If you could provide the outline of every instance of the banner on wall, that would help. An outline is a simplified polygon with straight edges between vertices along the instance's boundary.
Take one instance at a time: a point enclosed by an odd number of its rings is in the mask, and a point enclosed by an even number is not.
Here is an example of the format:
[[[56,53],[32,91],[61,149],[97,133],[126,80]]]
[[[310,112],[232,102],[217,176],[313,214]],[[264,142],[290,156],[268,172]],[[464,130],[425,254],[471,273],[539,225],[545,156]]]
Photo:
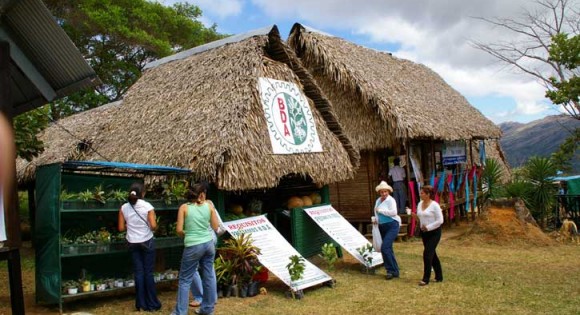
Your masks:
[[[231,221],[224,222],[225,229],[234,237],[237,237],[243,233],[251,236],[254,245],[260,249],[261,253],[258,258],[261,264],[287,285],[295,291],[303,289],[332,280],[332,278],[309,261],[305,259],[305,270],[302,279],[292,282],[286,265],[290,262],[289,257],[296,255],[301,256],[286,240],[264,215]]]
[[[452,165],[466,162],[466,146],[465,141],[461,140],[455,141],[444,141],[442,149],[443,165]]]
[[[322,149],[317,131],[314,117],[307,100],[300,88],[294,83],[267,78],[258,78],[258,87],[274,155],[275,154],[288,154],[322,152]]]
[[[331,205],[325,205],[323,206],[313,207],[304,209],[304,211],[335,241],[343,248],[364,265],[366,266],[365,260],[358,251],[359,248],[372,244],[337,211]],[[372,250],[372,260],[371,265],[372,267],[382,265],[383,261],[381,253]]]

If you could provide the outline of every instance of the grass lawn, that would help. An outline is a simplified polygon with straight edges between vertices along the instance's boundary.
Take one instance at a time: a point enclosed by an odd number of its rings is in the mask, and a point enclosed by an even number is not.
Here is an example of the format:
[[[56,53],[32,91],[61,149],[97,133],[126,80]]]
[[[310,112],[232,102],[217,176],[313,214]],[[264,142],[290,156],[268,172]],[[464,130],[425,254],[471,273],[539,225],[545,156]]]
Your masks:
[[[533,246],[522,243],[507,245],[485,244],[475,241],[467,241],[448,237],[457,231],[456,227],[444,231],[444,238],[437,251],[442,262],[445,279],[443,283],[432,283],[425,287],[417,287],[422,271],[422,243],[418,240],[395,243],[395,250],[401,271],[401,279],[385,281],[385,271],[381,270],[375,275],[365,275],[360,272],[360,266],[348,255],[337,264],[336,270],[328,273],[338,282],[334,288],[319,286],[305,290],[305,297],[301,300],[291,300],[284,297],[285,286],[273,277],[265,284],[268,294],[249,298],[231,298],[219,299],[215,309],[217,314],[437,314],[580,314],[580,245]],[[131,294],[101,298],[91,298],[65,304],[64,313],[85,312],[96,314],[133,314],[133,298]],[[58,308],[34,305],[34,259],[32,250],[23,248],[23,271],[25,299],[27,314],[58,314]],[[6,265],[3,261],[0,265],[0,314],[10,314],[8,281]],[[169,314],[176,300],[175,286],[162,289],[159,294],[163,304],[162,314]],[[320,259],[313,259],[316,265],[322,266]]]

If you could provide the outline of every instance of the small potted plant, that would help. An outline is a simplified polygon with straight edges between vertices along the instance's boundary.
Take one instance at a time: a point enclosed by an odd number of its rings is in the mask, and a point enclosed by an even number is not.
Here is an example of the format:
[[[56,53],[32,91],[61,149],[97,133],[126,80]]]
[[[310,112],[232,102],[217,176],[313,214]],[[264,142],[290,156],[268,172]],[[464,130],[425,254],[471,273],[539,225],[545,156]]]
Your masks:
[[[65,291],[68,295],[73,295],[78,293],[79,284],[77,281],[73,280],[67,280],[62,285]]]
[[[331,243],[325,243],[322,247],[320,256],[324,259],[327,269],[331,271],[334,270],[334,266],[338,258],[335,246]]]
[[[303,299],[303,290],[294,290],[295,284],[293,284],[303,278],[303,276],[305,269],[305,265],[303,256],[294,255],[289,257],[290,262],[286,266],[290,275],[291,285],[288,297],[290,296],[294,299]]]
[[[369,243],[365,244],[367,245],[357,248],[357,252],[360,254],[363,259],[365,263],[363,270],[366,274],[375,274],[376,270],[372,267],[373,255],[373,250],[374,252],[373,246]]]

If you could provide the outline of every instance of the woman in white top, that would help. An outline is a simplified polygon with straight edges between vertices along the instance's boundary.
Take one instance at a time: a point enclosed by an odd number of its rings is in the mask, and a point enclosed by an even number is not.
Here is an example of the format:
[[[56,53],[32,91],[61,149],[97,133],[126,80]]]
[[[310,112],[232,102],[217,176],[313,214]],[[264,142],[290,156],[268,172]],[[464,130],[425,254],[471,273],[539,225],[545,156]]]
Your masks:
[[[429,284],[432,267],[435,273],[435,282],[439,282],[443,281],[443,277],[441,264],[436,252],[436,248],[441,238],[441,226],[444,221],[442,211],[440,205],[432,199],[434,195],[434,191],[432,186],[426,185],[421,188],[420,193],[420,201],[417,207],[417,214],[412,215],[420,221],[421,236],[424,246],[423,256],[424,270],[422,280],[418,283],[421,287]]]
[[[153,231],[157,229],[156,218],[153,206],[148,202],[142,199],[145,194],[144,184],[137,182],[131,185],[128,200],[120,209],[118,217],[118,230],[123,231],[127,230],[126,237],[128,242],[133,264],[136,296],[135,306],[138,311],[158,311],[161,307],[161,303],[157,297],[153,273],[155,258],[155,248]]]
[[[389,194],[393,191],[392,187],[382,180],[381,183],[376,187],[376,191],[381,196],[376,200],[375,207],[375,216],[376,220],[372,224],[378,224],[379,229],[382,239],[381,251],[386,271],[386,280],[390,280],[394,278],[399,278],[399,269],[393,248],[393,244],[399,232],[401,220],[397,213],[397,207],[395,199]]]

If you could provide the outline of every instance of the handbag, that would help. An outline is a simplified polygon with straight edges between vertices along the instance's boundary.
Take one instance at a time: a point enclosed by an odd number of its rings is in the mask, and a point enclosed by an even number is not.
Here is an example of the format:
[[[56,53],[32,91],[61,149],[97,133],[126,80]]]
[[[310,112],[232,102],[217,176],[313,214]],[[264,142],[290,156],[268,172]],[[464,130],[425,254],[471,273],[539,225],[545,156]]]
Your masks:
[[[381,250],[382,242],[383,240],[382,239],[378,225],[378,224],[373,223],[372,226],[372,243],[373,247],[376,252],[380,252]],[[377,217],[373,217],[371,220],[371,221],[375,221],[373,219]]]

